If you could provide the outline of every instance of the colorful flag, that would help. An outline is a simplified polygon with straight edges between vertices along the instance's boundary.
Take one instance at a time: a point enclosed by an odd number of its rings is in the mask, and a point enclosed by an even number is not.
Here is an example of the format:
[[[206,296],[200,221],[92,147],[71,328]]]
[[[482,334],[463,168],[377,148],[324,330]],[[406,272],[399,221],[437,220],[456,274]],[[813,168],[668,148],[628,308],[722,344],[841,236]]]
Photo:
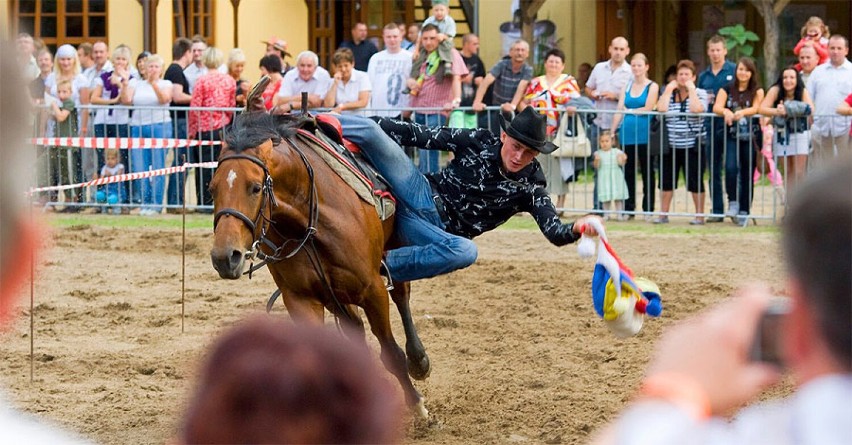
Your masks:
[[[605,322],[610,330],[619,338],[623,338],[635,335],[641,330],[646,315],[657,318],[662,312],[661,298],[658,286],[650,280],[635,276],[632,270],[623,263],[609,243],[602,223],[593,219],[588,222],[598,233],[597,257],[592,282],[592,299],[595,311]],[[584,234],[578,247],[582,256],[589,257],[594,254],[594,241]]]

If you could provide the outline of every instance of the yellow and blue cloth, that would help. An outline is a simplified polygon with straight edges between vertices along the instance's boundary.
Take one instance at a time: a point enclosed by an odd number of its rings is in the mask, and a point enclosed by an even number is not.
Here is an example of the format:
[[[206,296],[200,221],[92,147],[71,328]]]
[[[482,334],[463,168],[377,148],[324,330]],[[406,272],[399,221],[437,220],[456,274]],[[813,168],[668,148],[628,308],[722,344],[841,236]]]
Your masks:
[[[599,234],[597,258],[594,270],[591,289],[593,305],[596,313],[604,320],[610,330],[618,337],[623,338],[635,335],[641,330],[646,315],[652,317],[659,317],[662,311],[662,305],[659,287],[653,282],[647,279],[635,276],[632,270],[623,263],[607,240],[602,224],[595,220],[590,222]],[[594,251],[593,241],[584,235],[579,245],[581,256],[591,256]]]

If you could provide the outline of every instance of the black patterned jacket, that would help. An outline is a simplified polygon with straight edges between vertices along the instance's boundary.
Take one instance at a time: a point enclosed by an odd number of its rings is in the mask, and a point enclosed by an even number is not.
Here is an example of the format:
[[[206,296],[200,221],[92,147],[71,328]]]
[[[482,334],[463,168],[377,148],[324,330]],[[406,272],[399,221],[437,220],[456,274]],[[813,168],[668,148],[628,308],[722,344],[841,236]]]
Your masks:
[[[442,150],[454,153],[454,159],[441,171],[426,176],[445,203],[447,232],[468,238],[472,238],[497,227],[519,212],[528,212],[533,216],[543,234],[553,244],[559,246],[574,242],[580,237],[572,232],[573,224],[562,224],[545,188],[547,181],[537,160],[515,174],[504,172],[500,153],[502,144],[490,131],[483,129],[462,129],[443,127],[431,127],[392,119],[374,118],[385,132],[401,146],[413,146],[423,149]]]

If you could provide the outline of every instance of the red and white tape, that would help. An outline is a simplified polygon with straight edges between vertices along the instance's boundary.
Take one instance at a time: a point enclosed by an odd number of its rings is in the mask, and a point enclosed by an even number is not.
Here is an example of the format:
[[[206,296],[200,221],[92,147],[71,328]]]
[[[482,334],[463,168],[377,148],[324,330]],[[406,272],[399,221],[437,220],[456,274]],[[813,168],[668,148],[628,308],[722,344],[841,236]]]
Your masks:
[[[142,179],[182,172],[189,168],[216,168],[219,162],[205,162],[203,163],[187,163],[180,166],[168,167],[160,169],[141,172],[130,173],[100,178],[82,183],[33,188],[29,189],[30,194],[48,191],[59,191],[85,187],[96,186],[133,180]]]
[[[177,148],[193,146],[202,146],[219,145],[222,141],[204,141],[184,139],[147,138],[129,137],[119,137],[115,138],[101,137],[60,137],[46,138],[31,138],[29,142],[34,145],[72,147],[103,149],[113,148],[118,149],[140,149],[163,148]]]

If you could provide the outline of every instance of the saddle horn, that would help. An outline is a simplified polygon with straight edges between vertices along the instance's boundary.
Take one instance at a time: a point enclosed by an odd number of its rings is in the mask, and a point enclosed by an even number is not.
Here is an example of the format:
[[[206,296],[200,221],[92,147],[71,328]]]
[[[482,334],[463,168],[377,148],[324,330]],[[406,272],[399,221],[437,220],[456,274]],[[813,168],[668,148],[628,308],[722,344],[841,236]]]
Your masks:
[[[308,93],[306,92],[302,92],[301,95],[301,112],[303,115],[307,115],[308,111]]]
[[[263,102],[262,94],[266,87],[270,82],[271,80],[268,76],[264,75],[252,89],[246,97],[246,105],[243,112],[267,112]]]

